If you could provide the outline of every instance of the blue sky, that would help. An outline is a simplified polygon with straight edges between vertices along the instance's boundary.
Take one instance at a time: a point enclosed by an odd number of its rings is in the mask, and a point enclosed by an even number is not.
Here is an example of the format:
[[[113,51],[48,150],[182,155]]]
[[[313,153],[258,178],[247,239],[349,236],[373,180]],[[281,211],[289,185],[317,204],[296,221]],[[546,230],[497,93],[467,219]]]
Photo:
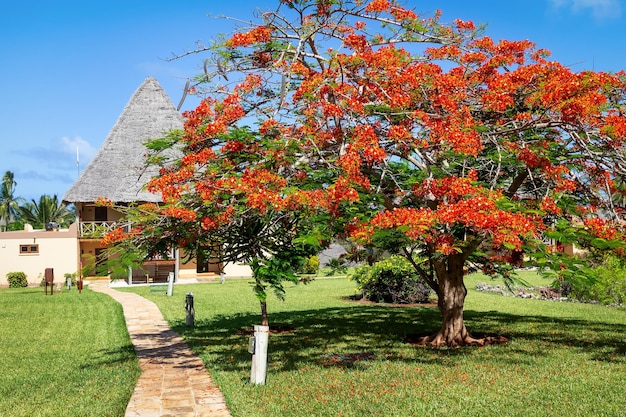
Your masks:
[[[76,149],[79,149],[80,169],[84,168],[106,137],[132,94],[145,78],[152,76],[160,82],[175,104],[179,102],[186,79],[198,73],[203,56],[195,55],[168,63],[167,58],[194,48],[197,41],[207,43],[219,33],[229,33],[233,27],[233,21],[211,17],[225,15],[248,20],[256,8],[275,7],[276,0],[249,1],[231,0],[113,0],[101,1],[79,0],[3,0],[0,5],[0,161],[0,175],[8,170],[14,172],[17,183],[16,194],[27,199],[38,199],[41,194],[57,194],[60,199],[77,176]],[[486,34],[496,39],[528,39],[553,52],[553,58],[577,70],[592,69],[606,71],[626,70],[626,4],[621,0],[606,0],[430,1],[407,0],[403,3],[421,13],[431,14],[436,8],[443,11],[442,21],[449,22],[457,18],[488,24]],[[195,104],[189,99],[182,110]]]

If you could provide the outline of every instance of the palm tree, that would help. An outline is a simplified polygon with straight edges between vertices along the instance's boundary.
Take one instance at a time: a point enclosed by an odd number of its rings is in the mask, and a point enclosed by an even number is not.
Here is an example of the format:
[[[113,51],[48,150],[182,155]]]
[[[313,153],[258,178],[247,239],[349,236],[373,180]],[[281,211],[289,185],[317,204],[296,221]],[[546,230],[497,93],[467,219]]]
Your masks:
[[[23,203],[24,199],[20,197],[16,197],[14,194],[17,183],[14,179],[14,174],[10,171],[6,171],[2,178],[2,182],[0,185],[0,219],[2,222],[5,230],[11,222],[17,215],[19,211],[19,205]]]
[[[75,213],[64,204],[59,203],[57,196],[42,195],[37,203],[34,199],[18,208],[20,216],[25,223],[29,223],[35,228],[42,228],[48,224],[53,222],[57,223],[62,227],[69,226],[75,219]]]

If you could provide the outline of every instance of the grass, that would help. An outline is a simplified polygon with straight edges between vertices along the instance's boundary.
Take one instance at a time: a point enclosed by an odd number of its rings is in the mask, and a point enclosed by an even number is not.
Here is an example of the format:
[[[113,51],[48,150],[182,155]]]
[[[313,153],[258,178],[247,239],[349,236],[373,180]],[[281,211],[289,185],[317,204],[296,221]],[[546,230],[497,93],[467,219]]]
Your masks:
[[[490,281],[485,276],[474,275],[467,278],[468,294],[465,317],[469,330],[477,334],[502,334],[512,339],[509,344],[482,348],[436,349],[412,346],[402,341],[408,334],[436,332],[440,323],[438,310],[431,307],[393,307],[349,301],[355,287],[348,279],[320,278],[309,284],[288,288],[286,302],[269,298],[270,326],[294,329],[270,336],[269,371],[267,386],[249,385],[250,359],[246,329],[259,322],[258,304],[246,280],[229,280],[223,285],[217,283],[177,286],[173,297],[150,293],[148,288],[131,289],[157,303],[173,328],[183,335],[192,349],[201,356],[224,394],[234,416],[247,417],[274,415],[287,416],[481,416],[492,415],[515,416],[622,416],[626,408],[626,310],[595,305],[523,299],[474,291],[476,283]],[[185,327],[184,299],[187,291],[195,294],[196,328]],[[547,285],[542,279],[527,271],[523,277],[530,285]]]
[[[2,349],[0,359],[0,416],[57,416],[123,416],[140,372],[137,360],[127,332],[121,306],[107,296],[86,290],[81,295],[75,290],[45,296],[41,288],[0,289],[0,345]]]

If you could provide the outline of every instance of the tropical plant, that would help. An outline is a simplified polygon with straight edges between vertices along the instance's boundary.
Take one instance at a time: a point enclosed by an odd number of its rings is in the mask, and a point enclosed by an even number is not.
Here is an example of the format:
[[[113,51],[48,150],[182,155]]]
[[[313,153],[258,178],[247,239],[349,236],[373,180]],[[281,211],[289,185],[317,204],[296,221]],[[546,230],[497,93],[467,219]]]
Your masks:
[[[333,258],[329,259],[326,266],[328,269],[326,276],[330,276],[344,274],[348,271],[348,266],[346,261],[342,256],[337,258]]]
[[[59,202],[57,196],[42,195],[38,201],[32,200],[19,207],[18,210],[20,217],[25,223],[29,223],[36,228],[42,228],[51,223],[56,223],[61,227],[66,227],[76,220],[75,213],[64,204]]]
[[[626,96],[626,73],[577,72],[548,58],[550,54],[528,41],[493,41],[471,22],[458,20],[442,25],[439,14],[427,18],[388,0],[358,1],[282,0],[275,9],[259,15],[260,20],[201,52],[214,53],[205,60],[205,71],[192,89],[208,95],[194,111],[185,112],[184,130],[152,143],[150,163],[162,164],[161,174],[150,182],[148,189],[163,196],[164,206],[143,206],[145,214],[130,237],[137,246],[179,245],[190,248],[196,242],[216,242],[226,259],[251,260],[254,267],[281,255],[282,260],[271,264],[275,271],[283,268],[296,240],[317,234],[321,241],[348,236],[368,253],[383,247],[408,259],[416,272],[436,293],[442,318],[441,330],[421,341],[435,346],[481,344],[489,340],[471,337],[463,318],[466,271],[478,268],[511,281],[515,268],[526,258],[566,279],[594,274],[584,261],[553,251],[546,238],[623,253],[625,236],[615,206],[609,201],[614,178],[626,175],[626,118],[621,114]],[[168,160],[161,151],[176,148],[183,157]],[[255,271],[260,296],[265,284]]]
[[[18,214],[19,209],[19,205],[25,201],[23,198],[15,196],[15,188],[17,183],[14,179],[14,174],[10,171],[6,171],[2,178],[2,182],[0,186],[0,218],[6,230]]]

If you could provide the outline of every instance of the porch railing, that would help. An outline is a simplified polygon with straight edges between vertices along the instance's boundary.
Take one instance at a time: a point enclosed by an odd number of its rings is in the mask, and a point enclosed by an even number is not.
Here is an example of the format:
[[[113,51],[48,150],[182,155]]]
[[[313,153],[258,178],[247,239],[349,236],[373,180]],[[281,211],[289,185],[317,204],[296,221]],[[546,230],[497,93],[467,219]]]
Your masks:
[[[127,222],[94,221],[81,221],[79,224],[79,237],[84,238],[101,238],[107,233],[111,231],[121,227],[128,231],[129,231],[131,225]]]

